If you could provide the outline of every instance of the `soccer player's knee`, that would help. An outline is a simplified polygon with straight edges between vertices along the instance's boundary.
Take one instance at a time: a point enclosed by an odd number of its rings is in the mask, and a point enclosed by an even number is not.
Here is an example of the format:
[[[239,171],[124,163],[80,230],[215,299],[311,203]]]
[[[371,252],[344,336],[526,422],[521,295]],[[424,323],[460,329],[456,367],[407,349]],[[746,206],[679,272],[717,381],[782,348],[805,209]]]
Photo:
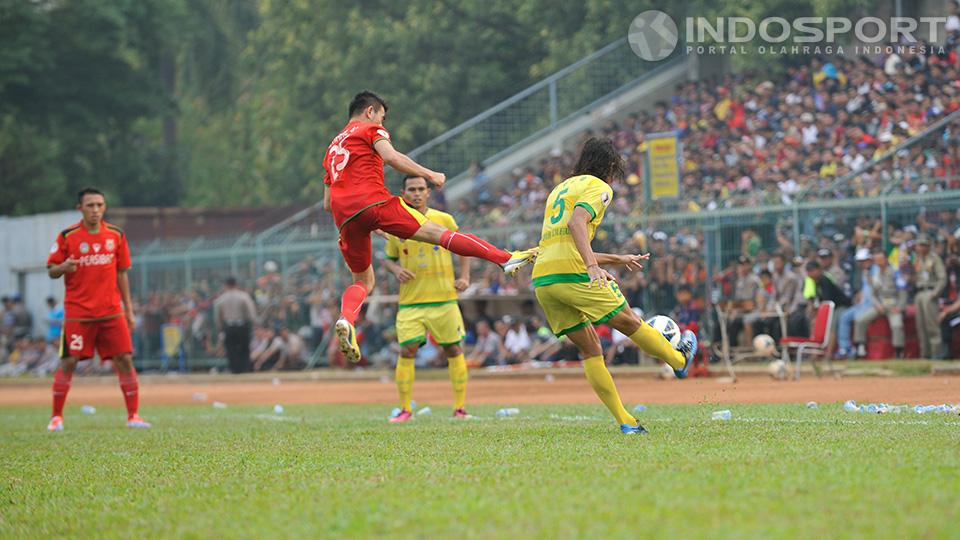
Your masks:
[[[419,344],[411,344],[409,345],[404,345],[401,349],[401,355],[405,358],[414,358],[417,353],[419,348]]]
[[[113,358],[114,364],[119,372],[123,373],[127,373],[131,371],[133,367],[132,359],[132,355],[128,353],[124,354],[120,354]]]
[[[638,317],[632,309],[623,309],[617,314],[621,321],[620,328],[617,328],[620,332],[627,336],[633,335],[644,323],[644,321]]]
[[[372,270],[372,267],[366,272],[359,275],[355,275],[355,281],[363,284],[366,288],[368,292],[372,292],[374,288],[376,283],[375,274]]]
[[[458,356],[463,353],[462,348],[458,343],[453,345],[449,345],[444,347],[445,352],[447,357],[450,358]]]
[[[61,370],[68,373],[72,373],[75,369],[78,361],[78,359],[74,357],[61,358],[60,365]]]

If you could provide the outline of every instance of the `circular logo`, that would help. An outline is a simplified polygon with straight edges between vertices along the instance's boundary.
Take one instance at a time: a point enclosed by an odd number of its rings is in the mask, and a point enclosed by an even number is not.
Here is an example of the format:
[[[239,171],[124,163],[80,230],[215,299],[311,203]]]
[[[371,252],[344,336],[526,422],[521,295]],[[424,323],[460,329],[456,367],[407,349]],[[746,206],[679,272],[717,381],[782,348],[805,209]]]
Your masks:
[[[84,242],[80,244],[79,249],[81,253],[85,254],[89,252],[90,248],[90,246],[85,242]]]
[[[664,12],[657,10],[649,10],[640,14],[631,22],[628,33],[628,40],[633,52],[646,61],[659,61],[669,56],[677,46],[678,40],[678,28],[672,18]]]

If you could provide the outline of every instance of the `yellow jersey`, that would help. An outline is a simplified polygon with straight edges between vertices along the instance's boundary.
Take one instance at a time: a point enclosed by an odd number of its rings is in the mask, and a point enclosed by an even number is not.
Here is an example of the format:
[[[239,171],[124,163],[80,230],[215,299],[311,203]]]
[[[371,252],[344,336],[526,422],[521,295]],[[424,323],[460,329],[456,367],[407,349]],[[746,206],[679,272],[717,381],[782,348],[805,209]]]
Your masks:
[[[385,249],[386,256],[414,274],[416,279],[400,284],[399,301],[399,308],[412,307],[426,307],[456,302],[458,297],[454,285],[454,273],[451,252],[439,246],[410,239],[404,240],[388,234]],[[424,215],[429,220],[456,232],[458,227],[453,217],[444,212],[428,208]]]
[[[606,182],[592,175],[581,175],[568,178],[554,188],[547,200],[542,229],[540,244],[540,250],[533,268],[533,283],[535,287],[564,282],[571,283],[589,282],[586,267],[574,243],[567,225],[575,207],[580,206],[592,215],[587,227],[589,241],[593,239],[613,196],[613,190]]]

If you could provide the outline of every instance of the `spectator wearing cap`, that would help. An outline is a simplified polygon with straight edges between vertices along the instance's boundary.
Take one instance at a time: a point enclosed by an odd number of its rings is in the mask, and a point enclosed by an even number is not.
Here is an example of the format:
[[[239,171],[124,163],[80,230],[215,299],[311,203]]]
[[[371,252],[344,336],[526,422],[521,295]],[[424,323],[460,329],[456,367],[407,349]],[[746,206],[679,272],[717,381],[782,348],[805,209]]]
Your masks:
[[[946,284],[946,272],[944,264],[939,255],[931,250],[931,239],[926,233],[922,233],[917,236],[916,245],[916,259],[914,263],[914,270],[916,278],[916,294],[914,300],[916,308],[917,318],[916,322],[920,344],[922,358],[938,358],[942,356],[942,340],[938,317],[939,313],[939,297]]]
[[[817,251],[818,261],[825,275],[829,278],[843,291],[848,280],[846,274],[842,269],[837,261],[833,251],[828,248],[822,248]]]
[[[853,306],[849,309],[845,310],[839,320],[837,332],[837,342],[838,346],[837,357],[844,357],[865,356],[864,341],[857,339],[853,340],[860,346],[855,349],[851,340],[851,334],[855,321],[863,314],[872,308],[874,303],[874,296],[871,284],[871,268],[873,264],[873,258],[868,248],[861,248],[856,251],[855,260],[859,271],[860,287],[855,294]]]
[[[736,274],[733,292],[733,302],[729,314],[729,325],[728,329],[729,339],[732,344],[737,344],[742,330],[748,343],[752,340],[752,327],[749,323],[755,319],[758,308],[757,301],[762,285],[759,279],[752,271],[752,262],[749,257],[742,255],[737,259]],[[750,315],[745,322],[745,315]]]
[[[865,344],[867,337],[867,329],[871,322],[881,316],[886,316],[891,327],[892,341],[898,358],[902,357],[905,338],[904,334],[903,311],[907,305],[906,289],[897,286],[896,270],[891,266],[885,253],[881,250],[875,250],[872,256],[873,264],[868,280],[869,292],[872,298],[872,305],[858,314],[855,320],[854,340],[857,344],[857,354],[861,357],[866,357]]]

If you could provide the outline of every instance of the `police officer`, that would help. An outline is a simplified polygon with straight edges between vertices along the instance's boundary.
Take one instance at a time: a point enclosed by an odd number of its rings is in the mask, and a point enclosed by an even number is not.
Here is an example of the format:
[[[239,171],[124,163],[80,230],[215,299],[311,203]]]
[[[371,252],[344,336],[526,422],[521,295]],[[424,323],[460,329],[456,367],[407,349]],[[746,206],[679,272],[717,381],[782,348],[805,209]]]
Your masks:
[[[941,348],[942,342],[938,318],[939,304],[938,300],[946,283],[946,273],[944,264],[939,255],[931,251],[931,238],[925,233],[920,233],[916,241],[916,250],[917,256],[914,264],[916,279],[916,290],[915,301],[917,317],[916,322],[920,344],[922,358],[939,358],[942,353]]]
[[[225,286],[224,290],[214,303],[215,320],[218,328],[224,335],[224,341],[229,367],[232,373],[242,373],[249,372],[251,368],[250,344],[253,323],[256,319],[256,308],[251,296],[246,292],[238,288],[237,281],[234,277],[228,277],[225,281]]]

